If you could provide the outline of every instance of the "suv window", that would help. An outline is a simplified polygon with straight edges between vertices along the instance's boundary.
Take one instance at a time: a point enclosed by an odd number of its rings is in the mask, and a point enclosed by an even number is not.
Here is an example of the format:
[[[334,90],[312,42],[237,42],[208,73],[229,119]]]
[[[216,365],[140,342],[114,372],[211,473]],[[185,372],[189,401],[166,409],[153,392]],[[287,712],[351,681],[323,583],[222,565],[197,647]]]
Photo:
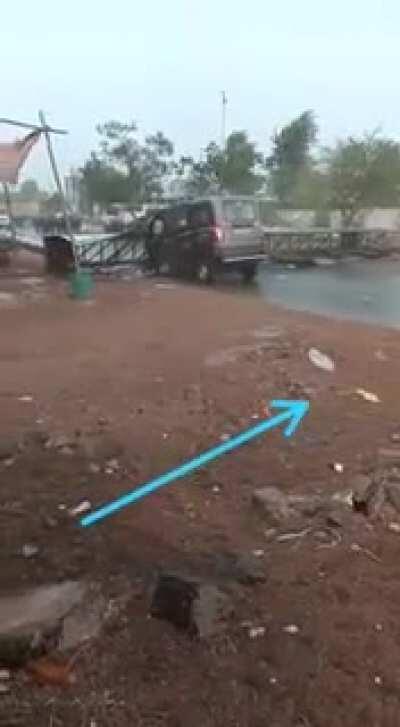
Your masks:
[[[228,199],[223,201],[223,215],[225,220],[234,227],[253,227],[257,220],[256,205],[252,200],[242,199]]]
[[[195,228],[212,226],[214,224],[214,220],[213,211],[211,203],[206,201],[206,202],[197,203],[190,206],[188,212],[188,221],[190,226]]]
[[[188,224],[188,210],[187,205],[180,205],[175,207],[170,210],[168,215],[169,219],[169,223],[172,231],[179,231],[186,228]]]

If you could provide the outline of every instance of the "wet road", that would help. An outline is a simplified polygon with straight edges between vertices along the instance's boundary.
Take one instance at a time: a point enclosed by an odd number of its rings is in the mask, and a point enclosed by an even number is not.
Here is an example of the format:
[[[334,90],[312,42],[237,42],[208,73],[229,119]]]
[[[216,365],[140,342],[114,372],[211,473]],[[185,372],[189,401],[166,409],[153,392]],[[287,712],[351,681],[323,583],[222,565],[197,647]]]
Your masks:
[[[268,301],[280,304],[290,309],[333,315],[337,317],[381,324],[400,328],[400,260],[371,261],[347,260],[331,264],[302,268],[292,268],[288,266],[263,266],[259,271],[257,281],[259,291]]]

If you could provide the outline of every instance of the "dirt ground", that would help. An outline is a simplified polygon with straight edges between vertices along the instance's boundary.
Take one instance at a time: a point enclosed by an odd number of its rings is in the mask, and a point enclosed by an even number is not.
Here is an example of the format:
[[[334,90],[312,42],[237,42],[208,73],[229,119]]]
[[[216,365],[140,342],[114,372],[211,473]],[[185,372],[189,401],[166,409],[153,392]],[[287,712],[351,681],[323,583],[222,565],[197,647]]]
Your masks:
[[[12,674],[9,693],[0,696],[0,725],[32,727],[353,727],[394,727],[400,724],[400,534],[389,529],[387,521],[354,513],[344,526],[322,532],[305,518],[301,537],[281,540],[286,528],[274,533],[252,503],[252,491],[271,484],[291,493],[346,491],[357,473],[373,471],[378,465],[378,449],[393,446],[392,437],[400,432],[399,372],[400,334],[396,331],[289,312],[266,304],[254,291],[242,295],[239,288],[213,289],[151,279],[98,281],[93,301],[69,300],[66,283],[43,278],[27,255],[8,273],[0,273],[0,446],[12,452],[0,465],[0,591],[77,577],[102,585],[112,616],[98,639],[86,645],[74,663],[75,682],[70,687],[38,686],[22,669]],[[170,570],[193,574],[215,583],[222,580],[217,566],[223,556],[258,552],[267,581],[245,587],[227,580],[224,584],[234,610],[225,630],[211,639],[196,640],[167,622],[149,617],[149,594],[157,571]],[[66,511],[87,498],[94,507],[177,464],[268,414],[265,408],[273,398],[308,398],[312,408],[291,441],[277,430],[95,526],[84,530]],[[307,353],[312,345],[333,357],[337,368],[331,374],[310,364]],[[370,403],[354,393],[359,386],[378,395],[381,403]],[[265,634],[250,639],[250,627],[264,626]],[[24,544],[39,549],[31,558],[23,555]],[[342,474],[331,467],[336,461],[344,465]]]

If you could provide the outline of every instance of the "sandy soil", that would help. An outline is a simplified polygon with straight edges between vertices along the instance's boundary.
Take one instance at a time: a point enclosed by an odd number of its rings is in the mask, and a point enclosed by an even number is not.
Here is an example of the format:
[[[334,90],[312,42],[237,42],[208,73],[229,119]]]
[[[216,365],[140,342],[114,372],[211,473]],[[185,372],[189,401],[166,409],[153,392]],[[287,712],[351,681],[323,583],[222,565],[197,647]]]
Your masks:
[[[252,492],[271,483],[288,492],[333,492],[347,489],[356,473],[377,469],[379,447],[392,446],[391,436],[400,431],[399,375],[400,337],[399,332],[289,312],[267,305],[255,295],[152,280],[99,281],[93,301],[70,301],[64,282],[42,278],[26,257],[12,275],[1,273],[0,444],[9,443],[14,455],[0,465],[0,590],[76,577],[100,583],[115,611],[100,639],[88,645],[75,661],[75,683],[67,688],[39,687],[22,670],[12,675],[9,695],[0,695],[0,725],[88,727],[136,726],[153,727],[326,727],[398,725],[400,720],[399,534],[389,530],[386,523],[357,514],[338,532],[320,532],[306,519],[304,537],[281,542],[252,504]],[[204,641],[193,640],[164,621],[149,618],[149,588],[158,570],[179,570],[217,582],[220,556],[260,550],[267,582],[251,586],[224,583],[235,611],[224,633]],[[88,498],[95,507],[256,421],[272,398],[309,398],[312,410],[291,441],[275,431],[201,471],[86,531],[64,510]],[[337,368],[331,375],[312,366],[306,355],[312,345],[334,358]],[[353,393],[358,386],[380,395],[381,403],[369,403]],[[29,559],[22,555],[23,544],[35,545],[39,552]],[[251,640],[249,626],[265,626],[265,635]],[[332,462],[344,463],[344,473],[333,472]],[[284,630],[289,623],[299,627],[295,635]]]

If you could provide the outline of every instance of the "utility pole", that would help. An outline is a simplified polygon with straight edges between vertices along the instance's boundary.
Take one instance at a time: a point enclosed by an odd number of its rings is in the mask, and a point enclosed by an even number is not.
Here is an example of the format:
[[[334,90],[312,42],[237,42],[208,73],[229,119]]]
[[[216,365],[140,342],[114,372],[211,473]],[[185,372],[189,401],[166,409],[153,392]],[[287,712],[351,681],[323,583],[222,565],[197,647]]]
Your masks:
[[[226,117],[227,97],[225,91],[222,91],[221,94],[222,103],[221,124],[221,148],[223,152],[225,151],[226,141]]]
[[[69,212],[55,158],[52,146],[49,132],[51,129],[47,125],[43,111],[39,111],[40,128],[44,134],[46,142],[50,163],[59,197],[63,212],[67,232],[70,238],[74,262],[75,270],[79,272],[79,259],[77,253],[75,238],[72,227]]]

